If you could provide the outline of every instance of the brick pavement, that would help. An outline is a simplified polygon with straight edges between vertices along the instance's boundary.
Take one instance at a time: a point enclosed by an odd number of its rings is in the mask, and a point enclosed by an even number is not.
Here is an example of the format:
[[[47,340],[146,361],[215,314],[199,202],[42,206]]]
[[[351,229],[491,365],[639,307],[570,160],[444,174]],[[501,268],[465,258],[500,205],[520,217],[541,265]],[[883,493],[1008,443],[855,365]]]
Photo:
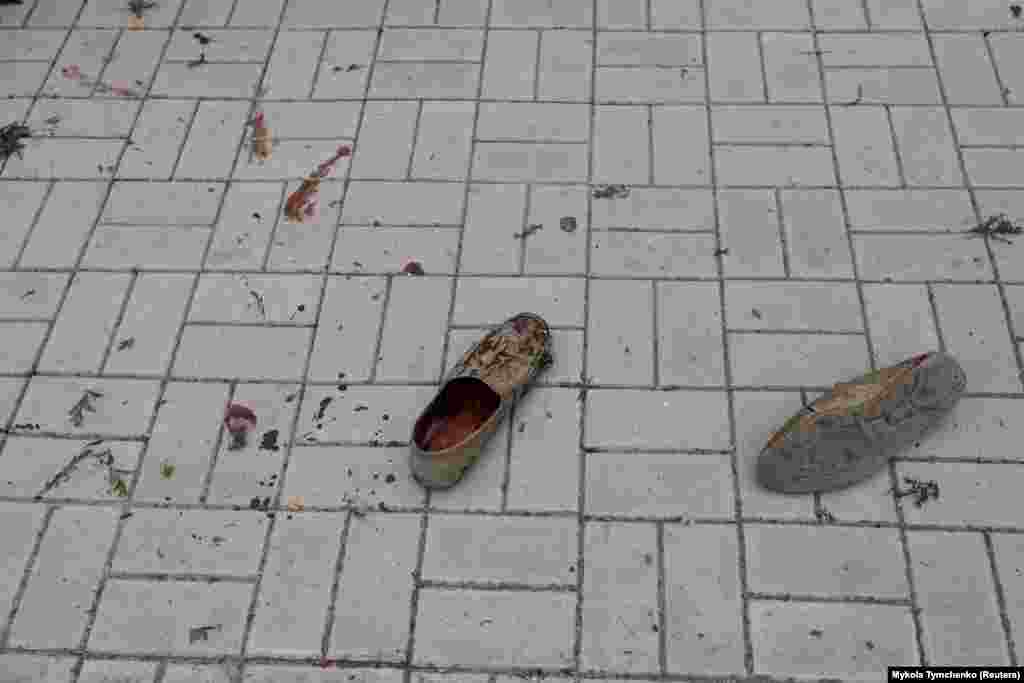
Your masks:
[[[886,664],[1015,664],[1024,621],[1023,465],[1024,247],[957,235],[995,211],[1024,219],[1023,24],[1002,0],[271,0],[159,0],[134,32],[120,0],[26,0],[0,9],[0,124],[24,120],[36,133],[23,154],[0,163],[0,425],[0,682],[510,683],[518,678],[680,680],[706,675],[878,681]],[[971,391],[948,424],[872,480],[845,492],[799,498],[767,494],[752,481],[752,461],[771,428],[832,382],[925,349],[942,347],[960,356]],[[485,328],[522,309],[544,314],[554,328],[556,365],[500,431],[486,457],[457,489],[429,494],[410,481],[405,456],[411,423],[447,367]],[[282,203],[304,174],[343,142],[355,150],[322,185],[320,218],[298,226],[281,220]],[[246,401],[260,417],[256,436],[244,450],[230,450],[219,417],[227,400]],[[278,142],[268,163],[250,161],[248,119],[262,110]],[[937,481],[942,495],[919,506],[893,492],[908,477]],[[62,76],[71,63],[87,75],[137,90],[130,98]],[[52,478],[85,448],[109,448],[109,459],[85,458],[63,479]],[[67,413],[86,390],[99,393],[77,427]],[[596,183],[629,185],[626,198],[593,198]],[[396,274],[407,257],[423,263],[424,278]]]

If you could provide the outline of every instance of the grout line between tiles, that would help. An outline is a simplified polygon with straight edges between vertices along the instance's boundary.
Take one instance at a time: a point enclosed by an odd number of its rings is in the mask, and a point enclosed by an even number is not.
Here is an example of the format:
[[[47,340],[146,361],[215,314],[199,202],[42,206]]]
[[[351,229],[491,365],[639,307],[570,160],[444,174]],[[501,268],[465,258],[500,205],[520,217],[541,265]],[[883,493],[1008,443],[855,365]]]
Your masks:
[[[130,278],[117,314],[109,332],[108,336],[98,369],[98,375],[103,375],[112,352],[113,352],[117,336],[137,285],[140,274],[137,270],[133,270],[130,274]]]
[[[906,177],[904,164],[901,153],[892,113],[892,106],[888,104],[882,106],[885,113],[890,135],[893,153],[900,182],[900,188],[904,190],[908,189],[908,185]]]
[[[12,596],[10,608],[0,624],[0,653],[8,648],[11,633],[13,629],[15,618],[23,600],[30,579],[34,571],[44,538],[57,508],[57,505],[46,505],[39,528],[36,532],[32,547],[19,578],[19,581]]]
[[[1000,620],[1011,665],[1018,666],[1018,662],[1013,634],[1012,624],[1007,607],[1006,592],[1001,579],[991,532],[982,532],[982,536],[985,546],[987,559],[989,563]]]
[[[221,448],[224,443],[225,439],[226,430],[223,424],[218,427],[216,436],[214,437],[208,465],[204,475],[199,497],[199,502],[202,506],[208,503],[209,495],[213,482],[217,466],[219,464]],[[227,382],[227,398],[226,405],[234,402],[240,381],[238,380],[232,380]]]

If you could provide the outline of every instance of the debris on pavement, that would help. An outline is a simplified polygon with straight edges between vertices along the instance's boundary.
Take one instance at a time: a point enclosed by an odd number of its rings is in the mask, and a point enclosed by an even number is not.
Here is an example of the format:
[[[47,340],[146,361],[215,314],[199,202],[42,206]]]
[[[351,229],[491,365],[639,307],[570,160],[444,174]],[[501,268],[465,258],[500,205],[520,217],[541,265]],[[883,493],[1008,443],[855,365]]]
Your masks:
[[[213,42],[212,38],[200,32],[193,32],[193,38],[198,41],[201,46],[206,46]]]
[[[299,188],[288,197],[285,206],[286,219],[290,222],[302,222],[307,218],[316,218],[318,210],[318,202],[317,197],[321,179],[329,175],[337,161],[350,155],[352,151],[348,145],[341,145],[332,158],[322,163],[307,177],[303,180]]]
[[[1013,17],[1018,19],[1021,18],[1022,12],[1022,5],[1015,3],[1010,4],[1009,8]]]
[[[921,508],[927,501],[939,499],[939,487],[937,482],[933,480],[925,482],[912,477],[904,477],[902,482],[909,487],[906,489],[895,488],[893,492],[897,499],[909,496],[913,496],[914,507]]]
[[[859,104],[862,102],[864,93],[863,90],[863,83],[858,84],[854,100],[845,103],[846,106],[851,106]]]
[[[524,229],[520,232],[513,233],[513,237],[517,239],[524,239],[537,232],[543,229],[543,224],[530,224]]]
[[[251,156],[261,161],[268,160],[271,156],[273,145],[273,141],[271,133],[265,122],[265,116],[263,112],[257,112],[252,123],[253,127],[252,146],[252,151]]]
[[[752,308],[751,311],[751,315],[756,319],[760,320],[764,317],[760,310],[756,308]]]
[[[76,80],[87,87],[95,87],[97,94],[112,94],[127,97],[139,97],[140,93],[133,89],[123,82],[119,81],[108,83],[87,76],[83,73],[78,65],[69,65],[62,68],[62,75],[69,80]]]
[[[80,427],[83,425],[85,412],[95,413],[96,409],[93,403],[94,400],[103,396],[101,392],[95,391],[91,389],[87,389],[73,407],[68,411],[69,420],[73,426]]]
[[[228,448],[230,450],[236,450],[244,448],[247,444],[248,432],[257,425],[257,415],[248,407],[237,402],[233,402],[228,404],[225,414],[224,421],[225,427],[232,436],[232,441]]]
[[[187,65],[189,69],[194,69],[200,66],[207,64],[207,60],[205,50],[201,50],[198,58],[188,61]]]
[[[401,272],[408,275],[424,275],[425,272],[421,264],[417,261],[413,260],[409,260],[402,266]]]
[[[979,237],[988,238],[1008,244],[1014,243],[1002,235],[1021,235],[1024,230],[1023,226],[1016,225],[1004,214],[996,214],[988,218],[978,225],[966,231],[968,238]]]
[[[817,510],[815,512],[815,516],[818,521],[824,523],[832,523],[836,521],[835,516],[828,509],[822,506]]]
[[[166,480],[172,479],[174,475],[177,467],[173,464],[168,462],[161,463],[160,471],[161,477]]]
[[[219,630],[223,627],[220,625],[214,625],[210,626],[190,627],[188,634],[190,645],[202,641],[208,641],[208,636],[210,632]]]
[[[144,12],[156,7],[156,3],[151,1],[143,0],[129,0],[127,9],[130,13],[128,21],[128,29],[132,31],[141,30],[145,28],[144,19]]]
[[[729,248],[716,248],[712,254],[717,257],[720,256],[725,256],[729,254]]]
[[[278,443],[279,434],[279,430],[275,429],[271,429],[264,433],[262,436],[259,450],[264,450],[273,452],[277,452],[281,449]]]
[[[618,183],[613,185],[599,185],[595,187],[592,194],[593,198],[602,199],[614,199],[625,198],[629,196],[630,190],[624,185]]]
[[[342,71],[349,72],[355,71],[364,68],[363,65],[359,64],[352,63],[345,67],[338,65],[332,66],[332,72],[337,73]]]
[[[119,497],[128,497],[128,486],[122,477],[133,474],[135,470],[126,470],[115,467],[115,460],[112,452],[109,447],[97,449],[103,443],[101,439],[86,444],[61,470],[45,483],[41,491],[34,497],[38,500],[45,496],[59,486],[69,481],[72,475],[82,463],[88,460],[93,460],[106,469],[106,477],[112,493]]]
[[[22,140],[31,137],[31,131],[28,127],[18,123],[11,123],[0,128],[0,161],[7,159],[16,154],[20,160],[23,158],[23,151],[25,146]]]
[[[127,337],[117,344],[117,351],[123,351],[129,349],[133,347],[135,343],[135,337],[131,337]]]
[[[574,233],[577,229],[577,222],[575,217],[571,216],[562,216],[559,221],[559,226],[562,231],[568,233]]]
[[[302,496],[290,496],[287,501],[287,510],[290,512],[299,512],[304,510],[304,500]]]

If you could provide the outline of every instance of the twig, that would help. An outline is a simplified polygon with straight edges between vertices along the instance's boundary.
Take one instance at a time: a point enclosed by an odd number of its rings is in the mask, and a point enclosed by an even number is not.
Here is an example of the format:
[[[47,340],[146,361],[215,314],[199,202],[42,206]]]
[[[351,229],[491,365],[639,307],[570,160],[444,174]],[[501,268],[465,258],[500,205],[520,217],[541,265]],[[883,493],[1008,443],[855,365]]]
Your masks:
[[[94,441],[85,445],[81,451],[77,454],[55,475],[47,482],[36,498],[41,498],[59,486],[70,480],[72,474],[85,460],[94,459],[101,465],[105,467],[108,484],[116,495],[123,497],[127,495],[127,486],[120,475],[134,474],[134,470],[125,470],[114,467],[114,457],[109,447],[99,450],[93,450],[103,441]]]
[[[76,427],[81,427],[84,421],[84,412],[90,412],[95,413],[96,409],[93,403],[94,399],[102,397],[103,393],[87,389],[73,407],[69,411],[69,419],[72,425]]]

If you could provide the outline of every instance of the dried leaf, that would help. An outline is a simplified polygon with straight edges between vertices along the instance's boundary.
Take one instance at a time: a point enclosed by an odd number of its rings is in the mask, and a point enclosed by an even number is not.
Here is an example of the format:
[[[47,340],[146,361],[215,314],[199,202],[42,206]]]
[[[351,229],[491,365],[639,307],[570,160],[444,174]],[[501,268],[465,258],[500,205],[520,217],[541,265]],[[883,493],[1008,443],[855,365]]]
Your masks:
[[[119,497],[128,497],[128,487],[124,480],[118,477],[113,483],[112,488],[112,493]]]
[[[301,512],[304,508],[304,500],[302,496],[290,496],[287,501],[287,510],[290,512]]]

